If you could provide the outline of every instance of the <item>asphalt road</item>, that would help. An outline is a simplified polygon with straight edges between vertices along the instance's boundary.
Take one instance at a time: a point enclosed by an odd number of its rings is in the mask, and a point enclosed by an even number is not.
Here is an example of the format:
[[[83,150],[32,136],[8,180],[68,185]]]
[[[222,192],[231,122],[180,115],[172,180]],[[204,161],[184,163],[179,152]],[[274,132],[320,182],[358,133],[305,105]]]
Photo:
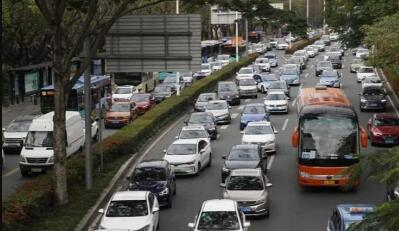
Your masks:
[[[296,151],[291,145],[291,135],[297,122],[297,116],[294,108],[299,87],[291,87],[290,111],[288,115],[271,115],[271,121],[278,131],[277,138],[277,153],[269,157],[268,174],[273,186],[270,190],[271,213],[269,218],[259,219],[250,219],[251,223],[249,230],[281,230],[316,231],[325,230],[328,217],[330,216],[335,205],[342,203],[373,203],[378,204],[384,201],[385,193],[384,186],[367,179],[362,179],[360,189],[356,192],[345,193],[337,189],[303,189],[298,186],[296,179],[297,170],[296,165]],[[177,194],[173,199],[173,207],[169,209],[162,209],[160,213],[160,226],[161,230],[179,231],[188,230],[187,223],[192,222],[198,212],[203,201],[222,197],[222,190],[219,186],[220,180],[220,173],[222,166],[222,156],[228,154],[232,146],[241,143],[241,135],[239,129],[239,113],[243,106],[234,106],[231,110],[233,120],[231,124],[219,126],[220,137],[212,143],[212,153],[213,157],[212,166],[203,170],[198,177],[178,177],[177,182]],[[348,50],[344,58],[344,67],[341,71],[343,75],[343,89],[356,109],[362,126],[366,127],[368,119],[372,116],[373,112],[359,112],[359,98],[360,84],[356,83],[355,74],[351,74],[348,69],[352,57]],[[163,152],[172,142],[184,124],[181,122],[173,128],[157,143],[150,149],[145,159],[163,157]],[[318,81],[314,73],[315,64],[324,58],[321,52],[317,57],[309,61],[306,69],[301,76],[301,87],[313,87]],[[242,99],[242,105],[255,102],[263,102],[263,94],[258,94],[258,99]],[[279,62],[280,66],[286,61],[282,51],[275,51],[280,57]],[[363,153],[379,150],[369,145],[369,149],[362,149]],[[390,104],[387,108],[387,112],[395,112]]]

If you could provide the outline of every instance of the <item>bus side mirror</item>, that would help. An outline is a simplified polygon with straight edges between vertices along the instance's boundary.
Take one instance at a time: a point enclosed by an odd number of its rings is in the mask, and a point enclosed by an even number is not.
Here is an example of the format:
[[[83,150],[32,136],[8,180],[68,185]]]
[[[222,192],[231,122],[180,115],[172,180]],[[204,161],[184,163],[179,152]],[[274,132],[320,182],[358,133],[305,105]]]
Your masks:
[[[367,148],[368,146],[368,135],[365,129],[362,126],[361,131],[361,144],[363,148]]]
[[[292,136],[292,146],[296,148],[298,147],[299,141],[299,134],[298,127],[296,127]]]

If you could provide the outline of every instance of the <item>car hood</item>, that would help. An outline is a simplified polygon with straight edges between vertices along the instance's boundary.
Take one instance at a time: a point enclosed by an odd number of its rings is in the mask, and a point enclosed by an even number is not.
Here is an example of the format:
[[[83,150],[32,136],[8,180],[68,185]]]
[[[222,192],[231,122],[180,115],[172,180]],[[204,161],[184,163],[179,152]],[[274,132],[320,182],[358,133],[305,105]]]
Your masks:
[[[133,95],[131,94],[112,94],[112,98],[124,99],[128,99]]]
[[[395,135],[399,135],[399,126],[377,126],[376,128],[380,131],[385,134]]]
[[[280,78],[282,80],[295,80],[299,78],[299,76],[297,75],[281,75]]]
[[[225,115],[229,113],[228,109],[224,109],[220,110],[205,110],[205,112],[207,112],[211,113],[216,117],[223,115]]]
[[[256,201],[266,196],[264,195],[268,193],[263,190],[226,190],[224,194],[224,198],[226,198],[231,199],[237,201]]]
[[[255,90],[256,89],[256,85],[251,85],[253,86],[239,86],[239,89],[242,90]]]
[[[214,127],[216,126],[212,123],[188,123],[188,126],[203,126],[207,129],[209,129],[213,127]]]
[[[265,100],[264,103],[266,105],[280,105],[289,103],[287,101],[287,100]]]
[[[241,117],[241,121],[260,121],[265,119],[266,114],[264,113],[262,114],[242,114]]]
[[[26,135],[27,137],[27,132],[7,132],[7,131],[3,133],[3,137],[5,138],[18,139],[25,139]]]
[[[362,95],[363,98],[367,100],[380,100],[385,99],[385,96],[383,95]]]
[[[54,152],[54,151],[52,148],[48,149],[45,147],[33,147],[32,149],[24,147],[23,148],[20,155],[24,157],[31,158],[45,158],[52,157]]]
[[[206,101],[198,101],[194,104],[197,106],[205,106],[209,103]]]
[[[196,155],[194,154],[190,155],[165,155],[163,159],[166,160],[171,164],[176,164],[187,163],[195,161],[196,157]]]
[[[253,74],[237,74],[237,77],[253,77]]]
[[[357,75],[360,76],[364,77],[373,76],[376,74],[374,73],[365,73],[357,72]]]
[[[158,93],[153,93],[154,97],[159,97],[157,98],[161,97],[165,97],[170,95],[170,93],[168,92],[156,92]]]
[[[107,217],[104,215],[101,221],[101,222],[100,226],[105,227],[103,228],[126,230],[138,230],[149,224],[150,224],[150,218],[149,216],[131,217]]]
[[[134,190],[150,191],[154,193],[157,193],[161,191],[166,187],[167,183],[167,181],[137,181],[133,182],[130,182],[129,185],[129,189]]]
[[[107,112],[106,115],[106,117],[126,117],[130,115],[130,113],[128,112]]]
[[[245,168],[252,169],[258,168],[257,167],[259,163],[259,160],[253,161],[240,161],[232,160],[234,161],[226,160],[225,162],[225,166],[229,169],[241,169]]]
[[[323,77],[320,79],[320,83],[326,83],[335,82],[339,80],[338,78],[332,77]]]
[[[242,140],[242,142],[257,142],[257,143],[269,141],[275,140],[275,135],[273,134],[264,134],[260,135],[243,135]]]

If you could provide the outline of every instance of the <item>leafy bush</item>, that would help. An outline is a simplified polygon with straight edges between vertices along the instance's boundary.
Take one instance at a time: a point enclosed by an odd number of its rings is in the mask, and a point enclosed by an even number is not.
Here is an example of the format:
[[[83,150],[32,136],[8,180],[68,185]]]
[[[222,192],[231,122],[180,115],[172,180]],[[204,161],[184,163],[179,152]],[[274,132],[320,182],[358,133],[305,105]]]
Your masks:
[[[109,180],[120,167],[125,160],[140,149],[146,141],[169,123],[181,115],[192,105],[193,101],[199,94],[213,89],[217,81],[226,79],[230,77],[241,67],[253,62],[257,56],[253,55],[248,58],[243,58],[238,64],[233,63],[207,77],[196,82],[182,91],[180,96],[173,96],[167,99],[131,123],[102,141],[103,148],[105,168],[102,173],[94,172],[94,190],[86,191],[84,184],[84,156],[82,153],[72,156],[67,162],[67,168],[68,188],[73,191],[69,194],[73,194],[68,205],[63,207],[59,207],[55,206],[55,199],[53,171],[49,171],[45,174],[39,176],[22,185],[12,194],[5,200],[2,210],[2,228],[5,230],[28,230],[32,229],[43,230],[50,230],[54,229],[56,224],[58,230],[69,230],[76,225],[94,203],[102,191],[107,186],[108,182],[104,182],[104,179]],[[100,158],[99,151],[100,144],[98,143],[93,146],[93,155],[96,167],[98,166]]]

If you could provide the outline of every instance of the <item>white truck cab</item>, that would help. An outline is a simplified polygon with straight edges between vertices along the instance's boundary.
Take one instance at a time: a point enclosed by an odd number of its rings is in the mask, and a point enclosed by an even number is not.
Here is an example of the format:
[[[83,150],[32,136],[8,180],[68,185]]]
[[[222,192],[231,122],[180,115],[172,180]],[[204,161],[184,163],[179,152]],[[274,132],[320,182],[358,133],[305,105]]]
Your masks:
[[[54,151],[53,146],[54,142],[53,137],[53,120],[54,112],[50,112],[33,120],[29,128],[25,142],[21,152],[19,164],[21,173],[22,176],[26,176],[30,173],[38,172],[42,172],[52,167],[54,163]],[[65,116],[66,120],[66,135],[67,137],[66,142],[66,153],[67,157],[80,150],[84,145],[85,138],[82,126],[82,120],[79,112],[71,111],[67,111]]]

